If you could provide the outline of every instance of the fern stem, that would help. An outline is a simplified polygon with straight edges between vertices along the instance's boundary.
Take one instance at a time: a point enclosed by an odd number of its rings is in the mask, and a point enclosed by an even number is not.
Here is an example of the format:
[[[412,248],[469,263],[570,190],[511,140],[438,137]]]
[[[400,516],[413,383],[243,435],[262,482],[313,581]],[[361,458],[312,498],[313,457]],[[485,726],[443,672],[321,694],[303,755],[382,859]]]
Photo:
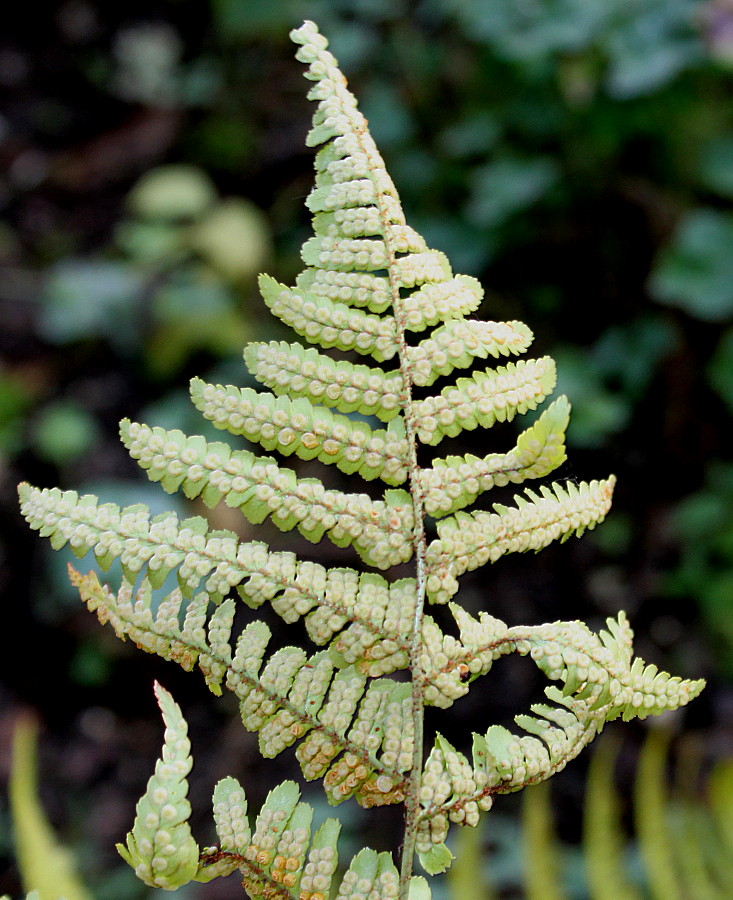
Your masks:
[[[399,368],[402,380],[402,407],[404,413],[408,455],[409,484],[415,522],[413,540],[416,570],[416,587],[415,606],[408,648],[411,683],[411,709],[414,739],[413,757],[405,792],[405,822],[400,867],[399,900],[407,900],[414,858],[419,820],[419,802],[423,763],[423,743],[425,692],[425,674],[421,669],[422,629],[426,591],[426,565],[427,545],[424,521],[424,500],[417,454],[417,433],[412,406],[412,376],[406,336],[406,318],[395,270],[397,255],[391,235],[390,224],[380,191],[376,190],[376,203],[379,213],[387,256],[391,301],[397,333]],[[361,132],[356,128],[357,135],[361,138]]]

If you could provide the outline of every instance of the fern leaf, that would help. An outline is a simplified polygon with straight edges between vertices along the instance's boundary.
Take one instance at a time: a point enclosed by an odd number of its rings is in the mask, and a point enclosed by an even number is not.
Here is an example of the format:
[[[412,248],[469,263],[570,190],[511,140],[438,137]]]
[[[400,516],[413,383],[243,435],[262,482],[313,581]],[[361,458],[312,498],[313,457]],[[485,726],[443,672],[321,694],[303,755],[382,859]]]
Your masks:
[[[435,283],[427,282],[403,299],[402,306],[407,328],[413,332],[420,332],[438,323],[453,319],[461,319],[478,309],[484,294],[482,286],[475,278],[459,274],[445,280]]]
[[[415,579],[403,579],[390,583],[376,573],[361,573],[349,568],[330,568],[308,561],[299,561],[294,554],[280,551],[270,552],[263,542],[239,543],[235,533],[223,531],[206,532],[203,518],[179,520],[173,512],[151,519],[146,507],[119,507],[113,504],[99,505],[94,497],[79,497],[76,492],[34,488],[24,484],[19,487],[22,511],[31,526],[42,530],[59,548],[69,542],[78,557],[93,551],[103,569],[119,558],[127,581],[132,583],[142,571],[146,574],[145,590],[160,584],[176,569],[182,594],[189,598],[203,581],[207,597],[217,604],[235,586],[247,604],[255,609],[266,601],[287,622],[293,623],[303,616],[309,636],[317,645],[325,645],[341,632],[335,647],[346,663],[354,663],[367,675],[387,674],[407,665],[406,635],[414,614]]]
[[[451,456],[433,461],[433,467],[421,469],[420,478],[425,498],[425,509],[428,514],[437,518],[446,516],[472,503],[484,492],[494,487],[546,476],[566,460],[564,437],[569,420],[570,406],[565,397],[560,397],[545,410],[534,424],[520,434],[515,447],[507,453],[490,454],[482,458],[469,455],[461,457]]]
[[[464,430],[472,430],[478,427],[488,428],[497,421],[511,421],[516,414],[534,410],[553,390],[556,378],[554,361],[548,356],[537,360],[524,360],[484,372],[475,372],[471,377],[460,378],[452,385],[443,389],[439,395],[415,401],[413,407],[419,441],[429,445],[437,445],[445,436],[454,437]]]
[[[251,374],[278,395],[284,394],[293,398],[303,397],[313,402],[345,413],[358,412],[364,415],[373,415],[385,422],[393,420],[401,411],[403,380],[399,372],[386,372],[381,368],[334,359],[311,348],[305,348],[299,344],[280,342],[252,342],[245,348],[244,357]]]
[[[117,844],[118,852],[146,885],[172,890],[182,886],[194,879],[199,867],[199,849],[191,834],[188,820],[192,808],[186,798],[188,790],[187,776],[191,768],[190,743],[187,737],[187,726],[180,709],[169,693],[156,683],[155,690],[166,728],[162,757],[156,764],[155,773],[150,779],[145,793],[137,804],[135,822],[127,836],[126,845]]]
[[[346,474],[357,473],[366,480],[380,479],[391,485],[399,485],[407,480],[408,449],[403,420],[394,419],[388,429],[373,429],[365,422],[352,420],[320,406],[315,406],[306,398],[279,397],[245,388],[207,384],[195,378],[190,385],[193,403],[216,427],[258,442],[268,451],[276,449],[285,456],[293,454],[302,459],[317,459],[322,462],[335,465]]]
[[[479,809],[490,807],[492,795],[516,790],[544,780],[559,771],[599,734],[605,724],[621,715],[626,719],[650,715],[685,705],[700,693],[705,682],[676,679],[639,659],[631,659],[631,633],[623,613],[608,622],[608,630],[596,636],[582,622],[558,622],[545,625],[508,628],[498,620],[478,621],[452,607],[461,631],[462,662],[469,674],[488,670],[496,657],[513,651],[530,657],[549,679],[563,682],[562,692],[552,685],[544,691],[553,704],[532,704],[532,715],[520,714],[514,720],[527,734],[519,736],[500,726],[492,725],[484,735],[474,735],[473,767],[439,736],[426,763],[421,802],[423,812],[417,848],[421,854],[428,854],[432,845],[441,845],[446,838],[450,821],[475,825]]]
[[[372,355],[378,362],[394,358],[398,348],[396,327],[393,317],[370,315],[342,304],[290,289],[268,276],[262,275],[259,280],[261,295],[272,313],[299,334],[326,349],[336,346],[342,350],[354,350],[358,353]]]
[[[573,534],[580,535],[603,520],[610,506],[615,479],[612,475],[609,479],[576,485],[569,483],[564,487],[555,483],[551,488],[541,487],[541,497],[528,490],[525,497],[516,497],[517,507],[511,508],[495,505],[496,512],[459,513],[438,523],[438,539],[429,544],[427,560],[428,570],[427,592],[434,602],[446,602],[458,589],[456,578],[465,572],[473,570],[510,552],[538,551],[555,540],[565,540]]]
[[[350,666],[337,672],[333,658],[325,651],[309,658],[301,648],[286,647],[265,658],[271,630],[259,621],[249,623],[235,640],[232,636],[233,600],[228,600],[214,609],[206,627],[207,595],[201,594],[188,605],[183,623],[179,626],[181,597],[179,590],[166,597],[154,614],[151,608],[151,590],[145,581],[137,592],[125,581],[117,595],[101,584],[93,571],[85,576],[72,571],[72,579],[82,598],[103,622],[109,622],[120,639],[130,638],[142,649],[178,663],[190,671],[197,663],[213,693],[220,694],[223,684],[237,696],[244,728],[258,733],[260,754],[271,759],[301,740],[296,756],[307,779],[323,778],[328,800],[335,804],[353,796],[365,807],[399,802],[403,799],[404,775],[411,765],[414,740],[410,712],[409,685],[384,678],[373,679],[367,688],[366,677]]]
[[[22,513],[56,548],[69,544],[78,557],[92,551],[103,569],[120,559],[124,582],[116,594],[93,575],[71,574],[86,604],[120,636],[189,670],[198,665],[212,693],[234,692],[244,727],[258,734],[261,755],[273,758],[291,746],[306,779],[322,779],[330,804],[354,797],[364,808],[406,801],[407,819],[401,877],[388,855],[365,850],[355,856],[338,886],[333,885],[338,827],[329,821],[310,839],[312,812],[289,781],[270,792],[251,832],[243,789],[231,778],[214,789],[214,814],[221,846],[198,851],[187,829],[185,723],[170,697],[160,703],[174,725],[165,732],[179,754],[175,848],[169,851],[160,831],[161,773],[155,777],[124,852],[150,882],[166,886],[240,870],[251,900],[361,900],[365,897],[429,900],[427,883],[410,877],[415,846],[429,874],[444,871],[453,857],[444,843],[450,823],[474,825],[495,796],[547,778],[566,764],[613,718],[651,715],[684,704],[701,691],[703,682],[681,681],[632,656],[632,633],[622,615],[597,636],[579,622],[512,628],[483,612],[476,618],[451,604],[458,635],[445,633],[423,610],[423,598],[444,604],[457,592],[459,576],[511,552],[534,550],[594,527],[608,512],[615,479],[524,491],[512,508],[495,505],[493,512],[461,511],[492,487],[545,476],[564,461],[569,404],[561,397],[521,434],[510,452],[438,459],[426,470],[417,460],[417,441],[436,447],[443,439],[535,410],[555,388],[555,366],[550,358],[510,360],[413,398],[411,394],[480,361],[522,355],[533,339],[524,324],[470,321],[484,294],[477,280],[453,273],[448,260],[406,223],[396,189],[325,39],[309,21],[292,33],[318,104],[306,142],[317,150],[315,185],[308,198],[315,233],[301,251],[305,267],[291,288],[263,274],[259,290],[272,313],[311,344],[392,363],[392,369],[340,360],[297,343],[255,341],[244,350],[245,362],[265,392],[192,381],[192,401],[215,426],[259,443],[267,452],[335,464],[344,474],[382,480],[390,487],[379,497],[328,489],[269,458],[171,430],[122,421],[121,439],[152,481],[212,507],[223,500],[256,525],[269,517],[279,529],[353,548],[368,567],[385,570],[415,558],[415,577],[389,582],[376,573],[326,567],[207,526],[203,517],[150,516],[143,505],[122,508],[74,493],[20,486]],[[423,706],[448,707],[502,655],[529,655],[552,681],[547,700],[515,718],[521,736],[495,724],[474,737],[471,760],[438,734],[421,772]],[[255,620],[236,632],[233,588],[252,609],[267,601],[287,623],[303,619],[308,634],[323,650],[312,655],[288,645],[271,652],[269,627]],[[180,586],[155,605],[152,593],[174,571]],[[438,537],[426,546],[423,518],[436,517]],[[388,677],[400,668],[410,669],[411,683]],[[372,416],[386,428],[349,417]]]
[[[354,858],[342,880],[335,900],[360,900],[364,897],[377,897],[381,900],[396,900],[399,894],[398,874],[391,857],[388,853],[381,853],[368,849],[363,849]]]
[[[169,494],[181,488],[190,499],[199,496],[211,508],[223,499],[228,506],[239,508],[251,523],[258,524],[268,517],[283,532],[297,528],[306,539],[317,544],[325,534],[340,547],[352,545],[364,561],[377,568],[386,569],[410,559],[413,553],[414,512],[409,494],[401,490],[386,491],[384,500],[372,500],[367,494],[351,494],[326,489],[317,479],[298,479],[293,470],[281,467],[273,458],[256,456],[248,451],[234,450],[225,443],[209,443],[199,436],[189,437],[178,431],[123,421],[120,428],[123,442],[132,456],[147,473],[149,480],[158,481]]]
[[[429,338],[408,349],[408,357],[412,380],[415,385],[430,386],[441,376],[449,375],[455,368],[468,368],[475,360],[523,353],[532,342],[532,333],[522,322],[495,322],[455,319],[433,330]]]
[[[656,666],[646,664],[638,657],[632,660],[630,650],[631,633],[624,614],[620,612],[618,620],[609,619],[607,623],[609,630],[596,636],[583,622],[559,622],[541,626],[510,628],[505,639],[514,643],[519,654],[528,654],[549,679],[563,681],[563,692],[589,702],[594,710],[602,710],[607,721],[622,715],[626,722],[632,718],[643,718],[686,705],[700,693],[705,683],[701,680],[684,680],[659,671]],[[617,647],[613,647],[611,636],[614,631],[619,635]]]

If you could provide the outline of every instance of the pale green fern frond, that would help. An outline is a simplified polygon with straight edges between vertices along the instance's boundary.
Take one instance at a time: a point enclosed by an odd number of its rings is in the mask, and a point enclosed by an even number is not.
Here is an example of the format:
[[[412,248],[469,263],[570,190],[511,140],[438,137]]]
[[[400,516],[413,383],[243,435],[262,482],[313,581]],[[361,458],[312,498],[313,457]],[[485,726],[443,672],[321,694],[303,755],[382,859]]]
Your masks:
[[[564,438],[569,420],[570,407],[566,397],[560,397],[547,408],[534,424],[520,434],[515,447],[506,453],[493,453],[480,458],[473,455],[455,456],[434,459],[432,466],[420,470],[420,482],[423,490],[426,513],[436,518],[441,518],[471,504],[483,493],[495,487],[546,476],[564,462],[566,458]]]
[[[403,380],[399,372],[388,372],[378,367],[338,360],[296,343],[274,342],[252,342],[245,347],[244,358],[251,375],[279,396],[284,394],[293,398],[305,397],[314,403],[346,413],[355,412],[365,415],[372,415],[384,422],[389,422],[402,413]]]
[[[439,736],[426,764],[421,800],[424,809],[418,848],[421,853],[429,853],[428,842],[439,844],[446,838],[449,822],[476,826],[480,809],[489,808],[494,794],[512,791],[545,780],[563,768],[614,718],[641,718],[685,705],[702,692],[704,681],[683,681],[631,657],[631,631],[622,612],[617,620],[608,619],[608,630],[596,635],[581,622],[560,622],[539,626],[510,628],[490,616],[478,621],[452,606],[461,634],[462,664],[468,678],[486,672],[497,657],[513,652],[529,656],[550,680],[563,682],[563,690],[548,686],[545,692],[554,705],[536,704],[531,707],[532,715],[518,714],[514,720],[528,735],[519,737],[501,726],[491,725],[485,735],[474,734],[473,765]],[[435,705],[450,705],[439,701]]]
[[[306,780],[323,779],[328,800],[335,804],[353,796],[365,807],[401,802],[404,797],[404,775],[411,763],[414,739],[410,714],[410,685],[383,678],[368,679],[353,667],[337,669],[333,658],[325,651],[310,657],[299,647],[283,647],[267,658],[271,632],[265,622],[250,622],[235,639],[232,634],[235,608],[233,599],[225,600],[208,615],[208,597],[201,593],[185,606],[185,617],[180,625],[183,599],[179,590],[165,597],[154,613],[151,608],[152,592],[145,580],[137,592],[126,582],[116,595],[92,573],[83,576],[72,570],[72,579],[84,601],[103,623],[109,623],[121,639],[129,638],[142,649],[176,662],[189,671],[197,664],[213,693],[219,695],[223,685],[237,695],[242,722],[247,730],[258,733],[260,754],[271,759],[300,741],[296,755]]]
[[[200,436],[189,437],[179,431],[123,421],[121,428],[122,440],[131,455],[147,473],[150,481],[159,482],[169,494],[180,488],[189,498],[200,497],[209,508],[224,500],[227,506],[238,508],[255,525],[269,517],[281,531],[296,529],[306,538],[317,544],[325,534],[339,547],[353,546],[365,562],[382,570],[411,559],[414,549],[411,538],[414,528],[414,513],[409,493],[397,489],[385,492],[383,500],[373,500],[366,494],[347,493],[326,488],[315,478],[299,479],[293,470],[279,466],[274,458],[258,457],[248,451],[232,449],[228,444],[208,442]]]
[[[241,543],[232,531],[208,531],[204,518],[196,517],[181,520],[172,512],[151,518],[146,506],[120,507],[114,504],[99,504],[95,496],[20,485],[21,508],[28,521],[59,549],[68,544],[79,558],[92,551],[103,570],[119,558],[127,582],[132,583],[143,573],[152,587],[159,587],[174,570],[184,597],[190,597],[202,586],[210,600],[217,604],[234,587],[247,605],[255,609],[266,602],[289,624],[303,618],[310,638],[320,646],[339,636],[334,648],[341,653],[345,663],[358,663],[361,671],[369,675],[386,674],[407,665],[407,635],[415,610],[415,579],[400,579],[391,583],[375,573],[360,573],[350,568],[328,568],[314,562],[298,560],[294,553],[270,550],[261,542]]]
[[[122,421],[122,442],[151,480],[211,507],[223,502],[255,525],[269,519],[281,530],[356,551],[366,569],[333,568],[209,527],[203,517],[151,516],[143,505],[122,508],[70,492],[20,486],[22,513],[57,549],[68,543],[78,557],[92,551],[103,570],[119,559],[124,581],[118,593],[101,585],[94,574],[72,576],[87,604],[121,636],[188,669],[198,665],[214,694],[226,687],[236,693],[244,726],[259,734],[260,752],[269,758],[292,746],[306,778],[322,780],[330,803],[353,797],[364,807],[405,801],[405,824],[400,879],[387,855],[361,851],[336,889],[338,900],[369,897],[428,900],[428,884],[411,876],[416,848],[429,874],[445,870],[451,859],[443,843],[450,822],[473,825],[495,796],[547,778],[571,760],[613,717],[643,717],[685,704],[700,691],[703,683],[683,681],[631,657],[631,630],[622,616],[597,636],[579,622],[512,628],[483,611],[475,619],[452,602],[453,634],[425,613],[425,602],[446,603],[457,593],[460,576],[512,552],[535,551],[596,526],[609,510],[615,479],[529,489],[491,510],[464,510],[491,489],[545,477],[563,463],[570,405],[564,396],[554,401],[502,452],[437,456],[425,467],[418,449],[534,411],[556,387],[555,365],[551,357],[523,358],[534,336],[521,322],[481,322],[469,318],[482,302],[483,289],[476,279],[453,273],[448,259],[407,224],[397,191],[333,55],[312,22],[291,34],[317,104],[307,144],[317,148],[315,185],[308,198],[314,233],[301,250],[304,268],[291,287],[263,274],[258,283],[268,309],[312,347],[289,341],[253,342],[244,349],[245,364],[263,390],[191,381],[192,402],[215,427],[259,445],[270,457],[191,434]],[[331,878],[307,880],[310,814],[293,787],[282,786],[270,795],[260,815],[277,817],[277,834],[260,820],[250,837],[240,787],[230,779],[214,793],[222,847],[210,848],[196,877],[206,878],[239,868],[250,897],[324,900],[332,890]],[[557,686],[547,688],[548,701],[515,718],[522,737],[494,724],[476,736],[470,760],[439,735],[424,760],[424,706],[449,707],[508,652],[529,655]],[[235,591],[251,609],[267,602],[288,624],[302,619],[318,654],[286,646],[268,655],[269,628],[255,620],[234,635]],[[373,483],[370,494],[299,476],[299,460],[316,460]],[[175,572],[180,587],[156,604],[151,593]],[[336,847],[333,825],[311,843],[312,854]],[[390,579],[378,573],[407,563],[413,570]],[[137,831],[128,854],[148,852]],[[182,859],[192,857],[188,838],[181,837]]]
[[[494,505],[495,512],[458,513],[437,523],[438,539],[428,545],[426,563],[428,572],[427,593],[434,602],[445,602],[458,591],[457,577],[511,552],[539,551],[555,540],[563,541],[574,534],[579,536],[603,520],[610,506],[615,477],[588,483],[544,486],[540,488],[541,496],[527,489],[525,497],[516,496],[516,508]]]
[[[407,480],[408,447],[402,419],[393,419],[387,429],[373,429],[365,422],[352,420],[345,416],[313,404],[306,398],[277,397],[244,388],[207,384],[195,378],[191,385],[191,395],[195,406],[218,428],[259,443],[267,450],[279,449],[284,455],[294,454],[302,459],[317,459],[322,462],[334,464],[346,474],[358,474],[366,480],[378,478],[390,485],[399,485]]]
[[[216,785],[213,796],[213,814],[220,845],[199,849],[189,830],[188,777],[192,764],[186,723],[179,707],[167,691],[156,684],[155,690],[166,727],[162,756],[136,809],[136,818],[125,845],[118,845],[119,852],[147,885],[172,890],[193,881],[206,882],[238,870],[243,876],[243,887],[251,900],[322,900],[328,896],[337,871],[339,823],[329,818],[312,834],[313,809],[301,800],[297,784],[287,780],[269,792],[252,828],[248,822],[246,794],[234,777],[225,778]],[[363,850],[353,858],[338,887],[338,897],[355,900],[365,887],[384,900],[398,897],[398,873],[389,854]]]
[[[117,844],[119,853],[147,886],[174,889],[189,882],[197,873],[199,866],[199,848],[191,834],[189,823],[191,808],[187,798],[188,784],[187,778],[192,766],[187,726],[180,709],[168,692],[156,684],[155,690],[165,725],[165,739],[161,758],[157,761],[154,775],[149,779],[146,791],[137,803],[135,822],[126,839],[126,845]]]

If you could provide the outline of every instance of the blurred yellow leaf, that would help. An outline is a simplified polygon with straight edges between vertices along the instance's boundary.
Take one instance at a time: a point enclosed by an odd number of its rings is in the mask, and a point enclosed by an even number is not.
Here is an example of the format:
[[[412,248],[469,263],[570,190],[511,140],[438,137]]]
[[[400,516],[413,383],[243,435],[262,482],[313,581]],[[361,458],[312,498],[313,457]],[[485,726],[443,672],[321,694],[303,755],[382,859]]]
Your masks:
[[[93,900],[77,875],[74,860],[70,852],[58,843],[39,800],[36,763],[37,727],[30,718],[22,718],[16,725],[13,742],[12,768],[9,787],[10,803],[16,855],[25,891],[37,891],[41,900],[57,900],[62,897],[68,900]]]

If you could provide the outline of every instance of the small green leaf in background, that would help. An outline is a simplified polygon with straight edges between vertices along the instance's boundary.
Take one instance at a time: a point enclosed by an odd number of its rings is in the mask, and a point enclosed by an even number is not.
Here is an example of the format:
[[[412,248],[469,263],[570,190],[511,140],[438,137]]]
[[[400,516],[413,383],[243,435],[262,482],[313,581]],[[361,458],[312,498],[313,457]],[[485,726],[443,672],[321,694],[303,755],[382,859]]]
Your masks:
[[[557,163],[548,158],[540,157],[525,159],[507,157],[498,159],[474,171],[472,195],[468,203],[467,214],[472,223],[486,227],[495,227],[502,224],[512,215],[529,207],[543,196],[558,179],[559,171]]]
[[[696,208],[683,217],[670,246],[661,254],[649,283],[650,293],[661,303],[679,307],[694,317],[704,321],[717,322],[724,320],[733,314],[733,215],[706,208]]]
[[[72,257],[51,267],[42,291],[38,327],[40,335],[55,344],[63,344],[83,339],[107,338],[113,346],[122,351],[128,351],[135,347],[139,339],[140,321],[135,308],[141,297],[144,280],[142,273],[125,263],[107,260]]]
[[[18,720],[14,731],[12,765],[9,787],[10,802],[16,855],[24,889],[28,891],[37,891],[41,900],[57,900],[62,897],[72,900],[93,900],[78,877],[73,855],[59,844],[48,822],[38,796],[36,759],[37,743],[37,727],[28,717]]]
[[[211,180],[202,169],[195,166],[180,164],[171,164],[153,169],[141,177],[129,193],[127,200],[128,209],[134,215],[143,219],[165,221],[197,218],[217,201],[218,194]]]
[[[269,227],[263,213],[252,202],[239,198],[231,198],[221,202],[192,226],[189,240],[192,248],[207,260],[209,264],[225,278],[233,282],[238,282],[250,279],[263,270],[271,252]]]
[[[32,431],[32,444],[38,456],[48,461],[61,465],[71,462],[89,452],[99,437],[99,430],[93,418],[83,406],[70,400],[58,400],[47,405],[40,413],[34,423]]]
[[[708,144],[703,151],[699,163],[699,174],[702,184],[709,189],[726,198],[733,198],[733,134],[727,132]]]

